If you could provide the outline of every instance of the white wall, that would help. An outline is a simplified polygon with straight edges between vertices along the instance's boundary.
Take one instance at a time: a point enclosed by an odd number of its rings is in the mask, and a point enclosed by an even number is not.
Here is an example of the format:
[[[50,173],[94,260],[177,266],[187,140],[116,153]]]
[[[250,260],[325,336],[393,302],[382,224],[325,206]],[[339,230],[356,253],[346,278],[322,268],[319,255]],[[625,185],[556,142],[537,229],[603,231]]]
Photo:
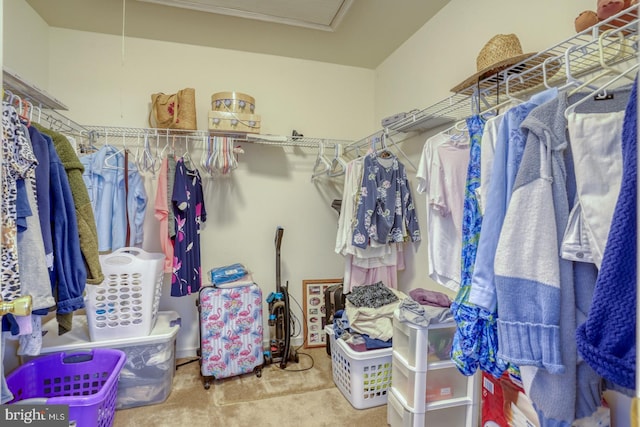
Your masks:
[[[70,108],[69,115],[79,123],[97,125],[147,127],[150,95],[155,92],[172,93],[184,87],[195,87],[199,129],[206,130],[211,94],[223,91],[237,91],[249,94],[256,99],[256,113],[262,116],[262,133],[290,135],[293,128],[308,136],[331,138],[355,138],[372,127],[373,103],[373,70],[265,55],[127,37],[124,42],[124,57],[121,37],[53,28],[49,37],[50,59],[50,90],[63,98]]]
[[[49,27],[43,19],[23,0],[3,1],[4,12],[3,25],[3,66],[19,74],[24,78],[41,88],[47,89],[49,81],[49,46],[48,41]]]

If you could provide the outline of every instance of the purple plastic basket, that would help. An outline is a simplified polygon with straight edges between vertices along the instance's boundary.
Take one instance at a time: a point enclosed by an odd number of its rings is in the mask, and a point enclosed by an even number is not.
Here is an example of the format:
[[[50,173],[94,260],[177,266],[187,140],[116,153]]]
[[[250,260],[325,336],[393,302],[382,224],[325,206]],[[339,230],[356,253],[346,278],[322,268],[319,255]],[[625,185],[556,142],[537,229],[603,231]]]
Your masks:
[[[10,404],[31,399],[44,399],[32,403],[43,404],[60,404],[69,405],[69,420],[75,420],[78,427],[105,427],[112,426],[115,412],[119,374],[127,358],[123,351],[115,349],[94,349],[89,351],[62,352],[36,358],[20,366],[6,377],[7,384],[14,396]]]

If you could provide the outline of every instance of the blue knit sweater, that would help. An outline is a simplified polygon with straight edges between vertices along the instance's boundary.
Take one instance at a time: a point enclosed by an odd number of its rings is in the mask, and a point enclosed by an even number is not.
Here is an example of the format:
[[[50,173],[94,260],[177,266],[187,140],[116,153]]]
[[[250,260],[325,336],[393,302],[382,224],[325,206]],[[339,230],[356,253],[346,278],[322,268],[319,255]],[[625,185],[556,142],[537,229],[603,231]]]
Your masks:
[[[577,330],[576,334],[578,351],[587,363],[601,376],[621,386],[628,388],[635,388],[635,359],[636,337],[635,333],[636,315],[636,229],[637,137],[637,78],[625,112],[622,140],[623,170],[622,182],[610,229],[602,263],[597,280],[592,304],[587,320]]]

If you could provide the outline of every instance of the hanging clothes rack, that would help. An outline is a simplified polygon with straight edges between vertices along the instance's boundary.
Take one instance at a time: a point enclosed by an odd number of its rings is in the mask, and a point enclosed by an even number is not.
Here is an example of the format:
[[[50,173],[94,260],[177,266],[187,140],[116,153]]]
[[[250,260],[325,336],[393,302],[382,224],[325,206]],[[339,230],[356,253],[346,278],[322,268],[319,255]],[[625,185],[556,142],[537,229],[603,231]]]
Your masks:
[[[222,134],[212,133],[206,130],[189,130],[123,127],[103,126],[91,126],[84,126],[87,137],[100,138],[109,137],[142,138],[147,137],[152,138],[169,139],[183,142],[186,140],[192,141],[196,140],[200,141],[209,136],[222,136],[230,138],[237,142],[253,143],[265,145],[270,145],[286,147],[295,147],[318,148],[320,143],[323,143],[325,148],[334,148],[336,144],[347,144],[351,142],[347,140],[302,137],[298,136],[290,136],[251,134]]]
[[[206,130],[188,130],[100,126],[84,126],[83,136],[93,150],[107,141],[126,141],[136,154],[135,159],[153,158],[159,160],[153,163],[160,165],[162,153],[175,151],[175,144],[182,144],[186,148],[203,150],[198,165],[209,174],[214,175],[213,161],[216,156],[212,147],[212,138],[217,137],[223,137],[232,144],[245,143],[283,147],[310,148],[318,151],[328,149],[342,152],[342,147],[352,142],[345,140],[303,137],[299,135],[289,136],[262,134],[231,134],[213,133]],[[312,180],[322,175],[331,176],[327,173],[321,175],[312,170]],[[155,171],[139,167],[139,171],[155,173]],[[154,150],[149,151],[149,146],[156,146]],[[137,164],[143,165],[136,160]]]
[[[568,80],[581,78],[602,69],[598,42],[603,32],[608,31],[611,37],[606,40],[603,59],[609,67],[637,58],[638,48],[638,5],[635,5],[565,40],[473,85],[387,126],[386,130],[391,135],[398,135],[416,130],[424,131],[460,121],[483,110],[489,110],[506,101],[516,93],[520,96],[525,96],[548,87],[562,87]],[[368,146],[370,139],[385,131],[384,129],[345,146],[345,153]],[[619,40],[616,35],[624,38],[624,49],[620,49]],[[393,142],[400,143],[403,138]]]

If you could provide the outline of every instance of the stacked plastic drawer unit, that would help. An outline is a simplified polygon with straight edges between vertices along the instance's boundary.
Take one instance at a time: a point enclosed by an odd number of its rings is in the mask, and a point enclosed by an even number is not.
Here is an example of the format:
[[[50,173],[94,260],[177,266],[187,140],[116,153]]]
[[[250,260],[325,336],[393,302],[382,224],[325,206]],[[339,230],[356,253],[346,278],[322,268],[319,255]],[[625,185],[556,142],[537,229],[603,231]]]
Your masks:
[[[478,407],[477,375],[467,377],[461,374],[450,359],[450,350],[456,326],[454,322],[435,324],[425,327],[400,321],[396,310],[393,321],[392,384],[388,397],[387,410],[387,422],[392,427],[452,426],[461,427],[476,427],[478,418]]]

